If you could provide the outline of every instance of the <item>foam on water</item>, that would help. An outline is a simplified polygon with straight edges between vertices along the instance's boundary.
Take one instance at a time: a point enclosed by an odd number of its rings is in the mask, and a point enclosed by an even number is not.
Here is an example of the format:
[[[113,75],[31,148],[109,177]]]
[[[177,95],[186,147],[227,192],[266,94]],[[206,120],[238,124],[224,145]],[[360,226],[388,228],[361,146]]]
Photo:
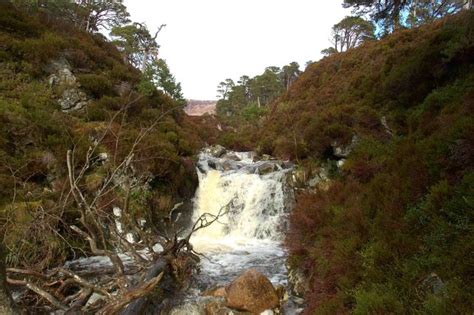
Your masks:
[[[289,170],[282,168],[278,161],[254,161],[254,154],[250,152],[232,152],[228,155],[239,157],[231,161],[227,157],[217,158],[205,153],[201,153],[198,164],[199,187],[196,193],[194,215],[195,219],[206,213],[216,215],[224,213],[219,220],[208,227],[199,231],[191,239],[194,248],[209,258],[202,260],[200,281],[203,287],[228,284],[243,271],[249,268],[255,268],[264,274],[276,285],[287,285],[287,274],[285,264],[286,253],[281,245],[288,210],[289,191],[286,186],[286,175]],[[276,170],[260,176],[259,168],[273,164]]]

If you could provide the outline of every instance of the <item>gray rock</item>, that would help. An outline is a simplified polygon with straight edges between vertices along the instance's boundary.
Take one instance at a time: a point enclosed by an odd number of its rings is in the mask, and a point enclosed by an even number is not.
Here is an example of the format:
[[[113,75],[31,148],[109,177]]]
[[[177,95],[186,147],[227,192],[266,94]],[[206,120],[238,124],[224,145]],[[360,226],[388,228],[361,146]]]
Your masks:
[[[99,153],[97,157],[98,158],[98,162],[105,163],[109,160],[109,154],[105,152],[101,152],[103,153]]]
[[[347,158],[359,141],[359,139],[357,135],[353,135],[351,142],[349,145],[344,145],[340,144],[338,141],[333,141],[331,144],[333,151],[334,155],[339,158]]]
[[[299,167],[292,170],[291,177],[290,185],[294,188],[303,188],[306,186],[306,182],[308,177],[307,171],[303,168]]]
[[[221,170],[226,171],[227,171],[231,170],[235,168],[234,164],[231,161],[227,160],[226,160],[221,163],[220,162],[220,166]]]
[[[188,301],[184,304],[173,307],[167,314],[174,315],[252,315],[253,313],[231,309],[226,306],[224,298],[220,297],[200,297],[193,301]]]
[[[224,155],[226,152],[227,151],[223,146],[219,145],[215,145],[210,147],[209,148],[209,152],[212,156],[216,157],[220,157]]]
[[[235,154],[233,153],[225,153],[221,158],[229,160],[238,161],[242,160]]]
[[[217,169],[217,166],[215,162],[210,160],[208,162],[208,166],[213,169]]]
[[[328,173],[327,169],[323,168],[320,168],[312,178],[308,181],[307,185],[312,188],[314,188],[319,186],[323,183],[325,183],[329,181]]]
[[[89,102],[87,95],[78,88],[65,89],[61,97],[58,101],[60,105],[62,110],[66,112],[79,110],[85,107]]]
[[[389,126],[387,121],[386,116],[382,116],[382,118],[380,120],[381,123],[384,128],[385,132],[389,134],[389,135],[393,137],[394,136],[394,132],[393,131]]]
[[[50,63],[46,68],[48,72],[54,72],[49,76],[48,81],[49,85],[58,91],[62,91],[62,93],[58,100],[58,102],[61,107],[62,111],[67,112],[80,110],[84,108],[90,101],[87,95],[80,89],[80,85],[71,70],[71,67],[65,59],[61,58]]]
[[[300,270],[293,268],[288,268],[288,281],[290,290],[293,295],[300,298],[303,298],[305,294],[308,290],[309,288],[308,277],[305,276]]]
[[[442,293],[445,287],[444,283],[439,276],[435,273],[431,273],[429,276],[424,279],[421,285],[424,290],[434,294],[438,294]]]
[[[258,167],[257,171],[259,175],[265,175],[273,172],[279,169],[277,167],[274,163],[264,163]]]
[[[122,81],[122,82],[114,87],[115,92],[120,96],[122,97],[126,96],[132,91],[132,87],[130,83],[125,81]]]

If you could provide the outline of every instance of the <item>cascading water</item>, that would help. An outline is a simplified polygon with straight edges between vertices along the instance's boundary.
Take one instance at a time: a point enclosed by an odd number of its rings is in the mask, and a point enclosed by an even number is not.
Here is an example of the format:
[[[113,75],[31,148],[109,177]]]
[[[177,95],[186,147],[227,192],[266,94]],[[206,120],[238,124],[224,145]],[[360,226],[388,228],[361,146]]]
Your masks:
[[[204,254],[209,259],[202,259],[201,270],[198,281],[201,290],[216,286],[226,285],[246,269],[255,268],[268,277],[274,285],[287,285],[287,273],[285,265],[286,254],[281,244],[286,226],[287,216],[293,197],[287,183],[287,176],[292,168],[279,160],[255,161],[252,152],[244,153],[230,152],[220,157],[213,156],[209,149],[200,154],[198,164],[199,186],[195,198],[194,219],[206,213],[220,215],[219,220],[198,232],[190,238],[195,250]]]

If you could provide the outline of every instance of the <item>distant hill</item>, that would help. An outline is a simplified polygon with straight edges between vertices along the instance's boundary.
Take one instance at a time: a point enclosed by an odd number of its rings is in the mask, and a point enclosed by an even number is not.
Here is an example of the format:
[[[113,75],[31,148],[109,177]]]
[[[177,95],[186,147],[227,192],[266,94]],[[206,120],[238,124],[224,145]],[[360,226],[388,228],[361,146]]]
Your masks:
[[[208,114],[214,114],[215,112],[217,101],[213,100],[187,100],[187,105],[184,110],[189,116],[201,116],[207,113]]]

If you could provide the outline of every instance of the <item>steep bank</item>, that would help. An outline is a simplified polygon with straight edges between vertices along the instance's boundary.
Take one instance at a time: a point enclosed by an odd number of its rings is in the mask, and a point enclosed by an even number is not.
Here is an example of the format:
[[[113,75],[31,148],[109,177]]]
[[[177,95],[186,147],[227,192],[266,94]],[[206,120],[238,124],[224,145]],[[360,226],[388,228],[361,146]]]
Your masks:
[[[109,215],[112,211],[112,205],[123,206],[119,200],[126,195],[122,183],[129,180],[139,183],[140,193],[135,193],[128,199],[130,212],[139,215],[149,208],[156,223],[168,217],[168,212],[175,203],[193,197],[197,182],[192,158],[203,142],[194,134],[195,124],[187,120],[179,104],[162,92],[155,89],[144,92],[141,88],[144,79],[141,73],[127,63],[116,47],[100,34],[91,34],[79,30],[69,23],[41,10],[36,14],[25,14],[4,1],[0,5],[0,218],[3,245],[8,249],[7,265],[40,270],[47,267],[60,265],[66,260],[89,252],[89,246],[70,230],[69,226],[77,222],[79,214],[71,201],[58,208],[61,199],[69,189],[67,181],[66,151],[73,150],[77,167],[86,162],[86,153],[90,147],[99,144],[92,158],[92,166],[79,183],[87,198],[92,198],[118,163],[134,148],[131,173],[123,175],[114,186],[98,203],[102,210]],[[147,128],[155,124],[136,146],[134,141]]]
[[[378,313],[469,313],[474,308],[472,262],[473,240],[474,160],[474,16],[472,12],[465,12],[416,29],[400,31],[379,41],[367,43],[346,53],[336,54],[312,65],[275,104],[263,123],[259,146],[262,152],[300,161],[305,167],[305,179],[311,179],[323,171],[331,181],[300,194],[291,217],[287,245],[291,252],[290,262],[294,269],[300,270],[308,281],[309,289],[306,293],[308,304],[307,313],[333,314],[353,312],[357,314]],[[260,132],[244,130],[239,142],[247,142]]]

